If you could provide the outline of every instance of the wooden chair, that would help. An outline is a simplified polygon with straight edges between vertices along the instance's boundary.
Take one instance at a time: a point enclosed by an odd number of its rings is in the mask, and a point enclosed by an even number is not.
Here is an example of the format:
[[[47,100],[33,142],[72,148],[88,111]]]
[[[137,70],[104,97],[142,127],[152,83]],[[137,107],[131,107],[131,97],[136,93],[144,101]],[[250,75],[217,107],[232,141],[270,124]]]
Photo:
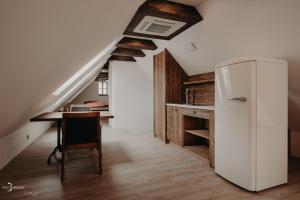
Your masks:
[[[101,141],[101,135],[100,116],[100,112],[81,112],[79,113],[63,113],[62,128],[62,147],[61,170],[61,181],[65,180],[64,179],[64,171],[65,155],[66,151],[74,149],[97,148],[99,155],[99,173],[102,174],[102,164]]]
[[[91,108],[89,106],[85,105],[71,105],[70,107],[70,111],[73,112],[90,112],[91,110]]]

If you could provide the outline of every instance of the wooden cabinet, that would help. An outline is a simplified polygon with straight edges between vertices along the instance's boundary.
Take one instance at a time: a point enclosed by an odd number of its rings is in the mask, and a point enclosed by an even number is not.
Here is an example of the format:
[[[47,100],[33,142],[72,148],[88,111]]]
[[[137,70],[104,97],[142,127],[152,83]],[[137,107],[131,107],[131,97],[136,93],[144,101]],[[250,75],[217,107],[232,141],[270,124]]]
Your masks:
[[[183,122],[182,113],[182,109],[178,107],[168,106],[167,107],[167,140],[172,142],[178,145],[183,146],[183,131],[182,126]]]
[[[214,129],[215,123],[214,111],[182,107],[177,106],[173,105],[167,105],[167,140],[173,143],[183,147],[195,153],[204,158],[208,159],[210,166],[214,169],[215,157],[215,127]]]
[[[169,52],[166,48],[164,51],[154,56],[154,70],[153,68],[154,83],[154,136],[168,143],[167,137],[166,114],[167,116],[166,103],[179,103],[184,102],[184,87],[183,82],[187,79],[187,75],[181,67]]]

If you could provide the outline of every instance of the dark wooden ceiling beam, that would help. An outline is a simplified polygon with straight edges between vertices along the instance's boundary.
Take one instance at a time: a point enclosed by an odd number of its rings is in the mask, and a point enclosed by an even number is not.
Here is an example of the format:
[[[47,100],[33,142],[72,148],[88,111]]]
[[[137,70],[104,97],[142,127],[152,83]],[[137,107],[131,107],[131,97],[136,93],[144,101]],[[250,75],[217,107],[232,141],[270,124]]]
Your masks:
[[[104,74],[100,73],[102,74],[98,74],[98,76],[108,76],[108,73]]]
[[[97,78],[108,78],[108,76],[97,76]]]
[[[107,75],[109,73],[107,72],[100,72],[99,75]]]
[[[118,56],[112,55],[109,59],[109,61],[125,61],[132,62],[136,62],[136,61],[134,57],[126,56]]]
[[[104,65],[102,69],[108,69],[109,65],[109,64],[108,60]]]
[[[109,79],[107,78],[105,79],[97,78],[94,80],[99,82],[102,81],[107,81]]]
[[[104,77],[108,77],[108,74],[99,74],[97,77],[101,78]]]
[[[145,53],[142,50],[138,49],[133,49],[118,47],[110,54],[118,56],[125,56],[140,57],[145,57]]]
[[[123,48],[138,49],[152,50],[156,50],[158,48],[152,40],[141,39],[137,38],[125,37],[118,42],[116,46],[119,47]]]
[[[125,31],[124,30],[124,35],[129,35],[143,37],[169,40],[203,19],[202,17],[195,7],[165,0],[147,0],[141,5],[128,25]],[[151,34],[146,32],[136,32],[135,30],[141,22],[146,16],[156,17],[162,19],[161,22],[165,19],[180,22],[185,22],[185,25],[178,29],[168,35],[162,35],[156,34],[152,30]],[[155,25],[160,25],[160,22]],[[146,24],[146,31],[148,28]]]

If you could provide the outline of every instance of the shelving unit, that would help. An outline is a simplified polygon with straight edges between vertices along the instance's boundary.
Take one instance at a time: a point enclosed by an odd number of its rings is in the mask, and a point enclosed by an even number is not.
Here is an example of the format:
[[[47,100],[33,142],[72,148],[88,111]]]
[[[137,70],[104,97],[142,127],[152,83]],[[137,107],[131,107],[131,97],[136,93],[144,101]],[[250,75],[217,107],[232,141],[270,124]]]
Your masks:
[[[202,137],[208,140],[209,140],[209,131],[207,130],[185,130],[185,133],[189,133],[194,135]]]
[[[193,81],[189,81],[182,83],[185,85],[190,85],[201,84],[208,83],[212,83],[216,80],[212,79],[209,79],[205,80],[201,80]]]
[[[184,118],[184,148],[204,158],[209,160],[209,147],[210,133],[208,127],[208,119],[196,117],[197,116],[189,116],[185,115]]]

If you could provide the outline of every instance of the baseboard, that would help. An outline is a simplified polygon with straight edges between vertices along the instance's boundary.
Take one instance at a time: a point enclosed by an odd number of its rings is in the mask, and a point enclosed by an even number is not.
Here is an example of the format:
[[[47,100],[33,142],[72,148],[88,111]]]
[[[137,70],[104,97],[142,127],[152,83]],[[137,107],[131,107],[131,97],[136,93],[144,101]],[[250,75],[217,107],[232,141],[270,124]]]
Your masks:
[[[16,131],[1,139],[0,140],[0,170],[5,166],[27,147],[41,135],[47,130],[50,128],[52,123],[28,123],[30,122],[26,123],[22,126]]]

